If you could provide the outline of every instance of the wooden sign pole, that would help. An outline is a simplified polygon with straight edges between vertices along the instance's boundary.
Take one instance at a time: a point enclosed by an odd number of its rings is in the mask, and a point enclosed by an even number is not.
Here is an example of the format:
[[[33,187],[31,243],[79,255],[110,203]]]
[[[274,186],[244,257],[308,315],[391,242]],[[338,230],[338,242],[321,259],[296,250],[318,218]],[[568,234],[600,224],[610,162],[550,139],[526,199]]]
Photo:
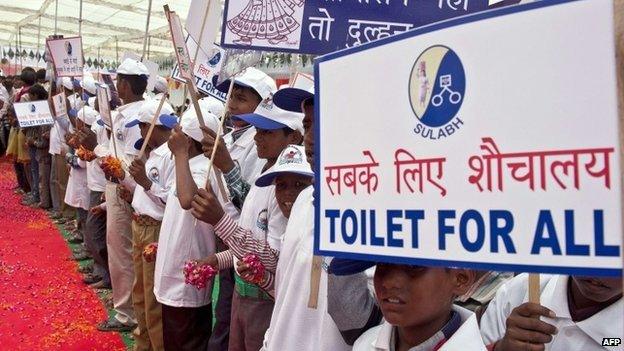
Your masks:
[[[158,107],[155,114],[152,119],[151,122],[148,132],[143,142],[143,144],[137,157],[137,159],[141,159],[144,156],[146,149],[147,146],[152,134],[155,127],[156,122],[160,115],[160,113],[169,93],[165,93],[161,99]]]

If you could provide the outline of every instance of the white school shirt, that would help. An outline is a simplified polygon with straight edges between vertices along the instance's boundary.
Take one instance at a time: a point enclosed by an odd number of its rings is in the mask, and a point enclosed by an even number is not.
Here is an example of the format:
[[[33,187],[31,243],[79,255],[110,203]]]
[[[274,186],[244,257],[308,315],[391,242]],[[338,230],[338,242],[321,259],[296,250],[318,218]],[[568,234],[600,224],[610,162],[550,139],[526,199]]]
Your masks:
[[[233,139],[232,132],[228,133],[223,137],[232,160],[237,161],[241,169],[241,176],[248,184],[253,184],[258,176],[262,173],[262,169],[266,163],[266,160],[258,158],[256,146],[254,138],[256,132],[255,128],[251,125],[234,143]]]
[[[459,306],[453,305],[452,309],[459,313],[462,323],[458,330],[436,351],[458,351],[462,350],[471,351],[487,351],[486,347],[481,337],[475,313]],[[395,327],[386,321],[380,325],[370,329],[360,336],[353,345],[353,351],[395,351],[395,346],[396,334]],[[419,347],[414,347],[409,350],[415,350]]]
[[[174,161],[171,157],[171,152],[166,142],[157,148],[151,151],[149,157],[145,163],[145,170],[147,177],[151,180],[152,184],[151,188],[147,191],[139,184],[135,189],[132,204],[132,206],[137,214],[146,215],[157,220],[162,221],[165,210],[165,206],[170,189],[175,186],[175,165]]]
[[[90,198],[89,190],[87,184],[87,175],[86,162],[78,159],[79,168],[71,167],[65,194],[64,202],[72,207],[86,209],[84,210],[89,210]]]
[[[318,299],[317,309],[308,308],[308,304],[314,240],[314,220],[313,187],[311,186],[301,192],[293,206],[287,227],[283,237],[282,248],[276,272],[275,291],[275,303],[269,328],[266,332],[262,350],[267,351],[295,350],[300,351],[334,351],[351,350],[351,347],[346,344],[333,320],[327,312],[327,277],[326,266],[322,271]]]
[[[167,200],[158,243],[158,251],[156,257],[154,280],[154,293],[157,300],[163,304],[174,307],[201,307],[211,303],[212,280],[204,290],[185,283],[183,268],[186,261],[202,259],[215,253],[215,238],[213,226],[195,219],[189,211],[183,210],[177,196],[175,178]],[[207,174],[208,159],[201,154],[189,160],[191,172],[194,180],[198,187],[205,186]],[[211,185],[215,188],[214,172],[211,177]]]
[[[0,110],[0,119],[4,118],[7,110],[10,103],[10,97],[9,93],[4,85],[0,84],[0,101],[4,102],[3,103],[3,105],[1,109]]]
[[[239,221],[239,226],[253,232],[255,238],[262,240],[267,240],[272,247],[279,250],[281,246],[281,239],[286,227],[288,220],[284,216],[279,207],[275,198],[275,186],[259,187],[255,185],[255,179],[254,179],[241,210]],[[265,171],[271,173],[273,166]]]
[[[238,221],[239,227],[252,231],[254,237],[260,240],[266,240],[273,249],[280,250],[282,242],[283,235],[287,226],[288,220],[283,214],[278,205],[275,195],[275,186],[259,187],[253,183],[245,199],[245,201]],[[238,260],[234,255],[233,260],[235,269]],[[273,166],[265,171],[266,172],[272,172]]]
[[[65,137],[67,130],[70,126],[70,122],[66,116],[57,116],[51,129],[50,128],[49,150],[49,154],[54,155],[58,155],[65,156],[63,151],[69,149],[65,143]]]
[[[579,322],[572,321],[569,310],[567,289],[569,276],[561,275],[540,275],[540,285],[541,291],[540,304],[556,313],[556,318],[541,317],[543,321],[555,326],[558,330],[551,343],[545,345],[545,350],[584,351],[622,350],[622,346],[601,346],[603,338],[622,338],[624,327],[624,303],[622,298],[591,317]],[[521,274],[511,280],[500,288],[481,319],[481,332],[486,343],[491,344],[503,338],[505,333],[507,319],[514,308],[528,301],[528,274]]]
[[[99,192],[105,192],[107,181],[104,173],[99,164],[99,162],[97,159],[87,163],[87,181],[88,189],[92,191]],[[96,123],[91,126],[91,129],[96,135],[98,145],[102,148],[108,149],[109,143],[106,128]]]
[[[118,107],[116,110],[111,112],[111,117],[113,120],[114,130],[111,134],[111,139],[115,137],[115,146],[110,139],[109,149],[110,153],[129,166],[134,158],[138,155],[139,151],[134,146],[137,141],[142,138],[138,125],[130,128],[125,127],[126,124],[138,118],[138,114],[145,101],[141,100]],[[137,184],[132,177],[126,172],[124,179],[119,182],[133,193]]]
[[[121,106],[111,113],[114,120],[114,131],[111,136],[115,136],[117,156],[119,159],[123,159],[127,162],[128,166],[134,158],[140,152],[134,146],[137,141],[142,138],[138,125],[130,128],[125,127],[126,124],[138,118],[138,114],[145,101],[146,100],[141,100]],[[110,150],[114,155],[114,150],[111,142]]]

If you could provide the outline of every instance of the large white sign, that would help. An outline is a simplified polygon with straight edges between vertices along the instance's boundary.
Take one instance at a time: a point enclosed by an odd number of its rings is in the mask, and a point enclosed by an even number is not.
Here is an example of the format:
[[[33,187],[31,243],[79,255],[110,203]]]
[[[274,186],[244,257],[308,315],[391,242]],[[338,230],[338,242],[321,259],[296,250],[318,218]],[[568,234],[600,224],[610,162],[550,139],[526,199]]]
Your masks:
[[[48,39],[47,43],[56,72],[56,77],[74,77],[83,75],[84,60],[83,59],[82,41],[81,37],[71,37],[73,38],[53,39]]]
[[[323,56],[316,61],[317,86],[316,179],[316,254],[380,261],[515,271],[617,276],[622,274],[622,208],[612,1],[539,2],[451,20],[363,46]]]
[[[47,100],[43,100],[39,101],[18,103],[14,104],[15,112],[21,128],[45,125],[50,125],[54,123],[54,120]]]

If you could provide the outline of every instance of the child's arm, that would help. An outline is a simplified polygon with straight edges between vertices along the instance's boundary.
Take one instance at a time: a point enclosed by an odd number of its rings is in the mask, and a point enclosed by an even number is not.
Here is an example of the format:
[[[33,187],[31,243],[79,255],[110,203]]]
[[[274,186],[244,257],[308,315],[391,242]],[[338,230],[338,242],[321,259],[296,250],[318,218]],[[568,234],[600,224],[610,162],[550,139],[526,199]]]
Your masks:
[[[188,148],[189,142],[188,137],[181,131],[181,127],[177,125],[172,132],[168,144],[175,157],[176,187],[178,199],[179,199],[181,207],[186,210],[191,209],[191,205],[198,188],[194,180],[190,169]]]
[[[525,296],[528,277],[524,274],[514,278],[498,289],[495,298],[491,301],[481,319],[480,328],[483,339],[489,349],[499,351],[516,350],[518,346],[522,350],[533,350],[535,345],[535,350],[543,349],[543,343],[550,342],[555,331],[555,327],[538,319],[541,316],[550,317],[551,311],[539,305],[525,302],[521,299]],[[537,343],[529,345],[528,341]]]
[[[542,315],[544,317],[555,318],[554,312],[538,304],[527,302],[513,309],[511,314],[506,321],[506,328],[504,336],[501,340],[495,342],[491,350],[498,351],[503,351],[526,350],[534,351],[544,350],[544,345],[552,341],[554,336],[557,332],[556,327],[539,319]]]
[[[209,224],[213,225],[216,235],[220,237],[230,248],[230,250],[237,258],[241,259],[247,254],[252,253],[258,255],[261,261],[267,270],[275,271],[279,255],[279,251],[272,248],[266,240],[259,240],[253,237],[252,232],[242,228],[226,214],[224,212],[219,202],[210,185],[206,189],[199,189],[192,202],[192,208],[191,212],[194,217]]]

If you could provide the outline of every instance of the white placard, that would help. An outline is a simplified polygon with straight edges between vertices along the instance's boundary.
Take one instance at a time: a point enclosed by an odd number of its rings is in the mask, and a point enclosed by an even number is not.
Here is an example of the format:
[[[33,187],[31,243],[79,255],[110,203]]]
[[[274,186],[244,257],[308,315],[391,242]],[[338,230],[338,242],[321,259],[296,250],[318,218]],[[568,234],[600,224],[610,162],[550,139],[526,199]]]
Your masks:
[[[84,59],[83,60],[82,37],[71,37],[73,38],[53,39],[48,39],[46,42],[49,49],[56,73],[56,77],[78,77],[83,75]]]
[[[17,119],[18,119],[20,128],[39,126],[44,125],[52,125],[54,121],[49,104],[47,100],[43,100],[39,101],[18,103],[14,104],[15,111]]]
[[[52,97],[53,106],[56,118],[57,117],[68,116],[67,112],[66,97],[64,92],[62,92]]]
[[[221,11],[221,1],[217,0],[192,0],[186,20],[185,28],[194,41],[199,43],[199,47],[206,51],[210,51],[216,38],[216,35],[220,25]],[[195,50],[188,50],[193,54]]]
[[[195,82],[197,89],[203,93],[214,97],[222,101],[226,100],[227,94],[216,89],[215,85],[216,85],[223,61],[225,57],[225,51],[216,45],[213,45],[210,57],[202,50],[199,51],[194,67]],[[186,84],[185,79],[181,77],[177,63],[170,74],[172,78]],[[197,47],[194,41],[189,37],[187,37],[187,43],[190,52],[195,52]]]
[[[622,276],[622,211],[620,153],[613,28],[613,2],[584,0],[567,2],[539,2],[456,19],[352,49],[323,56],[316,61],[317,87],[316,176],[316,254],[380,261],[512,271]]]
[[[178,67],[179,67],[181,76],[185,79],[193,80],[191,69],[191,60],[189,52],[185,42],[185,38],[179,16],[174,12],[168,12],[170,30]]]
[[[110,99],[107,85],[97,83],[97,94],[98,108],[100,116],[104,123],[110,127],[112,126],[112,122],[110,109],[110,105],[109,103]]]

